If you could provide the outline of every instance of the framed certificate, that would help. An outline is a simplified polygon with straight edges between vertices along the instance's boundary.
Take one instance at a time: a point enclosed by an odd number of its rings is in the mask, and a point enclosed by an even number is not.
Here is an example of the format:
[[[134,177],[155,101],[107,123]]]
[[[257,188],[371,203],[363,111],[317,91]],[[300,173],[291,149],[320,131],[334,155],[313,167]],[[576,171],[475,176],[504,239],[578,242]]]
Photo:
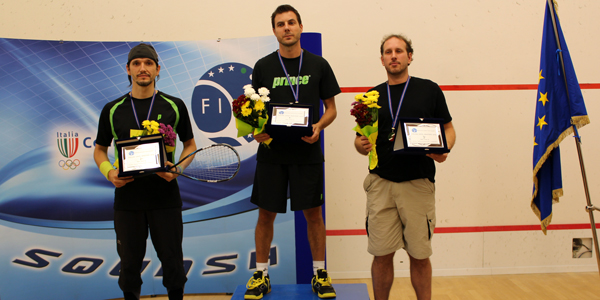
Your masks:
[[[312,136],[313,105],[290,103],[291,104],[269,102],[268,113],[269,118],[266,127],[266,131],[272,138],[281,140],[292,141],[301,141],[300,137],[307,136]]]
[[[396,138],[394,144],[394,152],[400,154],[417,154],[440,153],[445,153],[449,152],[446,141],[443,120],[437,119],[417,118],[419,119],[400,119],[398,129],[396,133]]]
[[[154,135],[143,136],[127,139],[123,139],[115,141],[118,155],[119,167],[119,177],[130,176],[135,176],[151,174],[155,172],[165,170],[166,155],[164,144],[164,140],[162,134],[156,134]]]

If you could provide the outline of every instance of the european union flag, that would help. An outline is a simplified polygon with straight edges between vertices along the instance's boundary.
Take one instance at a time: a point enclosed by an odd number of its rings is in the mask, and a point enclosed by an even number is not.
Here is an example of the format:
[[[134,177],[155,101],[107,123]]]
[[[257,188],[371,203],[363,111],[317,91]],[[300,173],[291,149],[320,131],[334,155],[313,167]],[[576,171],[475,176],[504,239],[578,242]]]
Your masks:
[[[533,178],[534,184],[531,205],[534,212],[540,219],[542,229],[545,234],[552,217],[552,204],[558,202],[558,198],[562,195],[562,185],[559,144],[564,138],[574,132],[573,126],[580,128],[590,122],[566,43],[554,7],[549,5],[553,0],[548,0],[546,6],[542,43],[540,68],[534,132],[533,163]]]

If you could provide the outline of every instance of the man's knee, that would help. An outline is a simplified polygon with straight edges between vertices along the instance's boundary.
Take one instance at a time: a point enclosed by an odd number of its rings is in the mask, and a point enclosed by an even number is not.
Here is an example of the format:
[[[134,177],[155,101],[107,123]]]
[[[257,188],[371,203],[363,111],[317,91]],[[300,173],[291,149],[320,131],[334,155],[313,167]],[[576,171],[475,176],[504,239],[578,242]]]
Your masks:
[[[274,222],[277,215],[277,213],[268,211],[264,209],[259,209],[258,223],[261,224],[269,225],[270,224],[272,225]]]
[[[430,266],[430,259],[428,258],[422,259],[418,259],[413,257],[409,255],[411,265],[418,267],[427,267],[429,264]]]
[[[304,210],[303,212],[307,222],[310,223],[318,223],[323,222],[321,206],[313,208]]]
[[[395,254],[395,252],[393,252],[391,253],[386,255],[378,256],[374,256],[373,263],[382,263],[386,264],[392,262]]]

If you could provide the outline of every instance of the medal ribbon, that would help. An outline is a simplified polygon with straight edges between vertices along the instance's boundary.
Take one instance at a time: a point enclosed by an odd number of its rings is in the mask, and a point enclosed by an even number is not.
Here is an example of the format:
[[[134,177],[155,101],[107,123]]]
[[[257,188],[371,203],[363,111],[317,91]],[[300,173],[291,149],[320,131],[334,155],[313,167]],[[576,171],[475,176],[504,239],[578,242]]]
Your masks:
[[[131,103],[133,110],[134,116],[136,120],[136,124],[138,125],[138,129],[142,130],[141,129],[141,125],[139,121],[133,99],[130,92],[130,97]],[[154,92],[152,98],[150,106],[146,120],[150,120],[150,115],[152,110],[156,92]]]
[[[293,89],[290,79],[289,75],[286,69],[279,51],[277,51],[280,62],[281,65],[286,75],[286,77],[296,103],[298,103],[299,99],[299,85],[300,79],[299,81],[301,66],[302,68],[303,56],[303,50],[301,50],[300,60],[299,65],[298,77],[296,77],[296,90]]]
[[[389,86],[389,82],[386,82],[387,91],[388,95],[388,100],[390,111],[391,116],[393,121],[392,127],[392,131],[390,136],[390,140],[394,141],[393,140],[395,136],[395,132],[394,131],[397,124],[400,110],[404,99],[405,93],[409,84],[411,77],[409,76],[407,80],[401,96],[397,110],[395,117],[393,113],[391,95]]]

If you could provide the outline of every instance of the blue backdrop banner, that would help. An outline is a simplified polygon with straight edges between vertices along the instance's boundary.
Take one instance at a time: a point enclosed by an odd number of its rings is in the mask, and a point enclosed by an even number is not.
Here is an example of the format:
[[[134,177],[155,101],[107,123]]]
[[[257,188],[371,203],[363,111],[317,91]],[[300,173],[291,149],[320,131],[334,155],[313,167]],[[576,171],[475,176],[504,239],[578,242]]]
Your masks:
[[[119,266],[113,227],[113,207],[114,187],[99,172],[93,160],[93,151],[99,114],[104,105],[130,90],[125,67],[129,50],[138,42],[73,42],[9,39],[0,39],[0,140],[0,240],[0,298],[4,300],[21,299],[104,299],[122,297],[117,282]],[[274,36],[213,41],[150,42],[158,51],[161,74],[156,86],[161,91],[183,99],[189,110],[198,147],[225,142],[235,147],[242,159],[241,172],[231,181],[212,184],[179,179],[183,199],[184,237],[184,255],[188,272],[187,293],[216,293],[233,292],[236,286],[246,282],[255,268],[254,243],[254,228],[257,218],[256,207],[249,202],[256,162],[255,155],[258,145],[250,136],[238,137],[231,111],[231,102],[243,93],[243,86],[251,82],[252,67],[257,60],[277,49],[278,44]],[[294,213],[278,215],[271,253],[271,272],[277,274],[278,284],[296,284],[295,229]],[[144,281],[142,295],[165,294],[160,265],[149,239],[147,256],[142,275]]]

